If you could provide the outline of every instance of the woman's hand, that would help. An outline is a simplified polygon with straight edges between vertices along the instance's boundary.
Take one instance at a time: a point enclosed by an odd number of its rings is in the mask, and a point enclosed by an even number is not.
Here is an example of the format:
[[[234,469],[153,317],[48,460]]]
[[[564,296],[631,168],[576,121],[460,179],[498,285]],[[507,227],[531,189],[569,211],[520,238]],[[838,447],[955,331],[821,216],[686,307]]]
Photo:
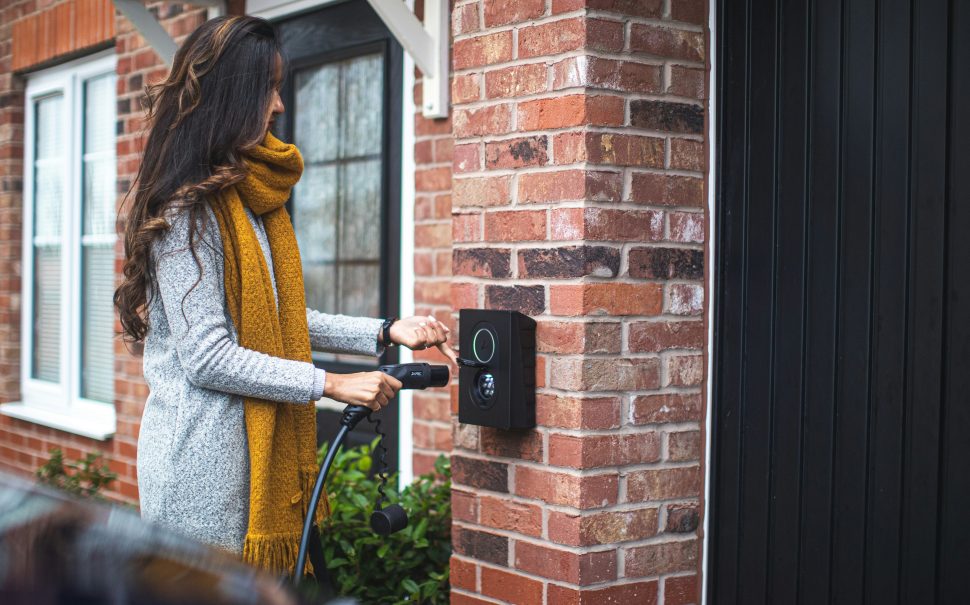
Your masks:
[[[349,374],[338,374],[327,372],[324,391],[324,396],[348,404],[365,406],[375,411],[379,411],[388,405],[390,401],[402,387],[402,383],[394,377],[379,371],[372,371]]]
[[[450,332],[449,328],[430,315],[428,316],[414,316],[401,319],[393,323],[390,329],[390,337],[392,342],[416,350],[421,350],[435,346],[456,365],[457,363],[457,355],[447,343]]]

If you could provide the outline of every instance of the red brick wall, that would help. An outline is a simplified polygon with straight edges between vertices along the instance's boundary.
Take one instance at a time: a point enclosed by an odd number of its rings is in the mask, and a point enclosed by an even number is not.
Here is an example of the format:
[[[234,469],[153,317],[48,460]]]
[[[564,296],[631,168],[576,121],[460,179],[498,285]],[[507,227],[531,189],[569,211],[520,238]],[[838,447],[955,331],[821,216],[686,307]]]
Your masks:
[[[25,15],[30,2],[25,0],[20,2],[6,2],[0,5],[0,402],[19,400],[20,380],[20,316],[22,221],[24,95],[24,80],[12,74],[13,24]],[[17,453],[0,449],[0,459],[18,459]],[[0,432],[0,447],[10,447]]]
[[[19,400],[20,370],[20,318],[23,160],[24,77],[13,73],[12,53],[14,29],[28,21],[55,23],[57,14],[67,14],[62,7],[75,3],[28,0],[23,2],[6,2],[0,10],[0,403]],[[108,494],[108,498],[137,504],[137,481],[135,473],[136,445],[140,419],[147,392],[141,373],[142,359],[128,353],[119,339],[116,343],[116,397],[117,431],[114,439],[99,441],[0,415],[0,469],[29,476],[48,459],[50,448],[60,447],[68,459],[77,459],[90,452],[101,452],[109,466],[119,477]],[[115,13],[111,28],[118,59],[118,119],[121,129],[117,142],[119,205],[135,174],[140,156],[141,103],[144,84],[164,76],[168,69],[120,14]],[[90,40],[103,40],[106,26],[98,20],[76,17],[71,28],[76,41],[50,53],[50,45],[29,49],[21,42],[18,50],[34,53],[18,62],[18,67],[25,71],[78,56],[78,50]],[[162,24],[179,42],[205,19],[205,10],[179,4],[157,3],[149,6],[162,17]],[[117,250],[119,263],[124,257],[120,241]],[[78,0],[78,7],[88,6],[89,0]]]
[[[453,306],[520,310],[538,319],[537,429],[520,433],[461,425],[455,431],[453,512],[452,603],[690,603],[699,600],[699,563],[701,555],[702,436],[705,324],[705,217],[706,4],[700,1],[522,0],[459,1],[454,11]]]

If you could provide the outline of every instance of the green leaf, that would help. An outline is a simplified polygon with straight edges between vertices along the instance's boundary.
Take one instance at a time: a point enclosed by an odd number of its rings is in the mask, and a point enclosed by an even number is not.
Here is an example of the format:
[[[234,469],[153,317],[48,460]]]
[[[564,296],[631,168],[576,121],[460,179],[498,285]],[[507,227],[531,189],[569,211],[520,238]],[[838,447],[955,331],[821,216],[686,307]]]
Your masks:
[[[415,582],[409,578],[405,578],[402,582],[402,586],[408,593],[413,594],[420,592],[420,586]]]
[[[423,517],[419,522],[414,531],[412,536],[416,539],[420,539],[423,538],[427,530],[429,521],[427,517]]]

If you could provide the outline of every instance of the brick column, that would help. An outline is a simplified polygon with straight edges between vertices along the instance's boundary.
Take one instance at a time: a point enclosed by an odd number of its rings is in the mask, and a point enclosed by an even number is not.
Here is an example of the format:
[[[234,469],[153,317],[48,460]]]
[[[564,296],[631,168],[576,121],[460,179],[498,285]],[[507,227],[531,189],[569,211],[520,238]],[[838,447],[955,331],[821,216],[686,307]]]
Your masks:
[[[538,320],[537,429],[517,432],[457,425],[454,438],[452,603],[689,603],[699,601],[703,394],[705,216],[706,2],[662,0],[470,0],[456,3],[454,57],[453,307],[515,308]]]

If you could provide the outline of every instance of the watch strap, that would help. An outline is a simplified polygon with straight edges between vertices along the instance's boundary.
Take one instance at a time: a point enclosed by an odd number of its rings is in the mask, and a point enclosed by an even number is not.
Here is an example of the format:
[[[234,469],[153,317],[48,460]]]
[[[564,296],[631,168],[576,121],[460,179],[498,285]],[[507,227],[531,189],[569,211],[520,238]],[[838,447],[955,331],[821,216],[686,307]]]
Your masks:
[[[383,338],[381,344],[386,347],[389,347],[393,345],[390,334],[390,329],[393,323],[397,321],[397,317],[390,317],[385,319],[381,327],[381,331]]]

